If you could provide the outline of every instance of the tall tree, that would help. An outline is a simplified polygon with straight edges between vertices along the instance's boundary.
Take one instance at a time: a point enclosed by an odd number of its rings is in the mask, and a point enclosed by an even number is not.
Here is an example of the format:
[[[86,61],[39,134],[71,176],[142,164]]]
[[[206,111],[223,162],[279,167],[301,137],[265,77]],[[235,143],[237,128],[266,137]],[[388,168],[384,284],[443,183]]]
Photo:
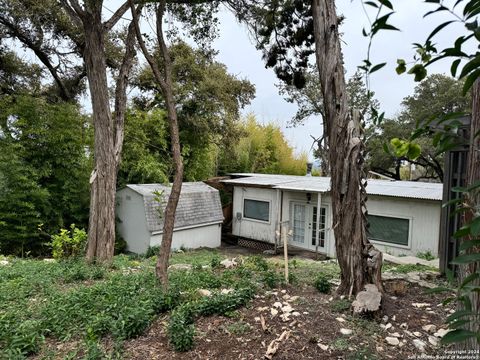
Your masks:
[[[363,152],[361,118],[361,111],[349,109],[340,42],[339,24],[341,20],[336,14],[334,0],[315,0],[309,1],[276,1],[254,2],[258,5],[244,17],[251,22],[259,41],[258,46],[263,49],[267,66],[273,67],[278,77],[288,84],[302,88],[305,84],[305,73],[310,55],[315,53],[321,88],[323,108],[325,114],[324,121],[327,138],[331,168],[332,205],[336,251],[341,271],[341,282],[338,293],[357,294],[368,283],[374,284],[381,290],[381,273],[382,255],[368,241],[366,229],[365,187],[363,167]]]
[[[89,261],[110,261],[114,255],[115,227],[115,188],[118,164],[120,160],[123,141],[123,132],[127,82],[135,54],[135,37],[133,25],[129,26],[125,36],[123,53],[119,60],[111,50],[117,48],[111,40],[113,28],[129,8],[128,1],[119,7],[107,21],[102,20],[103,1],[86,1],[83,6],[76,0],[67,0],[39,2],[32,1],[20,2],[12,0],[2,0],[2,7],[7,10],[0,15],[0,24],[5,32],[31,50],[49,72],[57,85],[60,98],[67,101],[73,100],[78,92],[80,81],[86,76],[88,80],[93,113],[94,139],[94,169],[90,178],[91,189],[89,229],[87,252],[86,256]],[[107,77],[107,65],[115,70],[115,93],[113,114],[110,106],[110,99]],[[74,54],[80,58],[82,65],[71,66]],[[69,50],[65,52],[59,51],[63,45]]]
[[[165,0],[155,5],[156,42],[160,56],[160,65],[156,60],[153,53],[147,48],[140,29],[139,16],[136,12],[133,0],[129,0],[131,8],[137,39],[143,54],[151,68],[156,82],[164,98],[167,112],[171,142],[171,146],[174,169],[174,177],[172,186],[164,213],[164,220],[161,245],[156,265],[156,274],[160,282],[165,289],[168,285],[168,278],[167,271],[173,235],[175,218],[175,214],[181,191],[183,176],[183,162],[181,152],[176,105],[173,92],[172,69],[172,64],[169,52],[164,38],[163,29],[163,23],[166,5]]]

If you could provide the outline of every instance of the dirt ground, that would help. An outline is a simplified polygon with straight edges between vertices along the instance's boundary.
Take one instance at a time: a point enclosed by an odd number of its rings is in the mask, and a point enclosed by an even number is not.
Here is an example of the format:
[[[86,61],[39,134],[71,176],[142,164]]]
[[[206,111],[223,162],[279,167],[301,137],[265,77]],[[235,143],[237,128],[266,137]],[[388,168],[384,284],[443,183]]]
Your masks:
[[[160,317],[143,336],[125,342],[123,355],[127,359],[263,359],[270,343],[287,330],[286,339],[279,343],[278,350],[272,359],[420,359],[422,354],[434,355],[443,355],[448,349],[437,346],[438,337],[433,334],[440,329],[445,328],[444,320],[452,309],[441,305],[442,297],[437,294],[426,294],[424,289],[412,284],[408,284],[404,293],[398,293],[396,286],[385,285],[387,290],[383,312],[374,319],[365,319],[352,316],[345,300],[324,294],[309,286],[284,288],[259,295],[245,308],[238,310],[233,318],[217,316],[202,318],[196,321],[195,349],[185,353],[174,352],[169,345],[166,333],[167,316]],[[282,309],[273,305],[277,302],[277,306],[291,305],[293,312],[287,319],[281,319]],[[398,339],[398,344],[392,346],[386,342],[387,337]],[[266,330],[262,329],[260,316],[265,319]],[[272,308],[279,309],[279,314],[271,315]],[[424,344],[424,353],[414,345]],[[428,331],[422,328],[426,325],[432,325]],[[344,332],[352,334],[341,334],[341,328]]]

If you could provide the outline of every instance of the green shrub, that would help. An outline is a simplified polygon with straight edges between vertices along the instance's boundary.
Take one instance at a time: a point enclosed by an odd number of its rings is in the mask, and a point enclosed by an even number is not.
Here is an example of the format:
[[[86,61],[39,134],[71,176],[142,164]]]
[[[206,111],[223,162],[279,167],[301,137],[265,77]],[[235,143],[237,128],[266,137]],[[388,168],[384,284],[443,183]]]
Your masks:
[[[279,284],[282,280],[281,276],[278,274],[273,270],[269,270],[269,271],[264,272],[261,279],[264,284],[268,287],[272,289],[278,286]]]
[[[57,260],[61,259],[65,259],[77,257],[84,253],[87,240],[87,234],[85,230],[76,228],[74,223],[70,227],[71,230],[61,229],[58,235],[52,235],[52,240],[50,244],[52,248],[52,256]]]
[[[221,257],[216,254],[212,257],[210,264],[212,269],[215,269],[220,267],[221,263]]]
[[[418,252],[416,255],[416,257],[429,261],[434,260],[435,258],[431,252],[431,251],[427,250],[429,251],[422,252]]]
[[[335,300],[330,303],[330,308],[335,312],[344,312],[350,309],[351,307],[351,301],[345,298],[343,299],[339,299]]]
[[[332,283],[331,285],[330,279],[328,276],[323,273],[319,273],[321,274],[318,274],[314,282],[314,285],[317,290],[322,293],[327,294],[331,291]]]
[[[254,255],[256,256],[250,256],[246,259],[245,264],[247,267],[251,267],[255,270],[263,271],[267,271],[269,268],[268,264],[264,257],[263,257],[259,255]]]
[[[149,246],[145,254],[145,257],[148,258],[155,256],[158,256],[160,250],[160,246]]]

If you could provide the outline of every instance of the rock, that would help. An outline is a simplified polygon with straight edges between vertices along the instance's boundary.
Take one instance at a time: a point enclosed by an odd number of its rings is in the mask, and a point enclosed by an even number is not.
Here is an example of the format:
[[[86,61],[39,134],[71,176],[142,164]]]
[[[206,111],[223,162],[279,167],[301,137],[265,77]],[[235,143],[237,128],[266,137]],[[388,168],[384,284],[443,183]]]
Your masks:
[[[376,351],[378,352],[382,352],[384,350],[383,347],[379,346],[376,346]]]
[[[284,289],[280,291],[282,292],[281,293],[285,294],[285,293],[288,291]]]
[[[204,296],[211,296],[211,291],[206,289],[198,289],[197,292],[199,295]]]
[[[264,307],[259,307],[255,309],[260,312],[261,312],[265,311],[269,309],[270,308],[266,306]]]
[[[282,297],[284,300],[289,300],[290,299],[290,295],[286,294]]]
[[[406,323],[401,323],[400,326],[401,329],[408,329],[408,324]]]
[[[272,316],[276,316],[278,314],[278,310],[274,308],[270,308],[272,309],[270,311]]]
[[[428,324],[430,325],[425,325],[421,328],[425,331],[431,333],[435,333],[436,331],[436,326],[432,324]]]
[[[309,312],[304,311],[303,314],[305,315],[309,315]]]
[[[422,335],[420,332],[416,331],[412,333],[414,334],[413,335],[417,337],[421,337]]]
[[[284,323],[285,322],[291,321],[290,320],[290,313],[283,313],[285,314],[281,314],[280,317]]]
[[[228,294],[234,291],[234,289],[230,288],[228,289],[221,289],[221,294]]]
[[[380,327],[385,330],[387,330],[391,328],[393,326],[391,325],[393,324],[389,323],[385,325],[384,324],[380,324]]]
[[[221,261],[220,264],[227,269],[232,268],[238,265],[235,259],[225,259]]]
[[[414,345],[419,351],[424,352],[425,350],[426,343],[418,339],[414,339],[413,342]]]
[[[434,332],[434,336],[439,337],[437,338],[442,338],[450,331],[452,330],[446,329],[441,329],[443,328],[439,329],[435,334]]]
[[[328,345],[323,345],[325,344],[318,343],[317,345],[322,349],[320,350],[327,351],[329,347]]]
[[[253,319],[257,322],[260,322],[261,321],[260,317],[256,317]]]
[[[391,334],[390,333],[391,337],[395,337],[398,338],[402,336],[397,332],[392,333]]]
[[[388,322],[389,318],[387,315],[384,315],[382,319],[383,322],[386,323]]]
[[[282,303],[278,302],[275,302],[273,305],[273,307],[277,308],[281,308],[283,307]]]
[[[168,267],[168,270],[190,270],[192,269],[192,265],[190,264],[173,264]]]
[[[285,313],[291,313],[293,310],[293,308],[289,305],[282,307],[282,312]]]
[[[300,297],[298,296],[291,296],[290,299],[291,302],[297,301]]]
[[[428,307],[431,305],[428,303],[412,303],[412,306],[419,308]]]
[[[345,322],[346,320],[344,318],[338,317],[337,316],[336,320],[341,323]]]
[[[340,330],[341,334],[346,335],[351,335],[353,332],[353,330],[344,328],[341,328]]]
[[[276,255],[276,254],[275,250],[266,250],[262,252],[264,253],[262,254],[269,255]]]
[[[10,264],[10,262],[6,260],[0,260],[0,265],[2,266],[6,266]]]
[[[394,337],[386,337],[385,339],[388,344],[392,346],[396,346],[399,345],[400,341],[399,342],[398,338]]]
[[[438,346],[439,342],[438,338],[434,337],[436,336],[429,335],[428,338],[429,343],[433,346],[436,347]]]
[[[42,260],[45,262],[52,263],[56,262],[56,260],[52,258],[46,258]]]
[[[365,313],[374,312],[379,310],[381,304],[382,294],[379,292],[377,287],[373,284],[366,284],[364,290],[358,293],[355,300],[352,304],[354,313],[359,314]]]
[[[293,316],[300,316],[300,313],[296,311],[295,311],[290,314]]]

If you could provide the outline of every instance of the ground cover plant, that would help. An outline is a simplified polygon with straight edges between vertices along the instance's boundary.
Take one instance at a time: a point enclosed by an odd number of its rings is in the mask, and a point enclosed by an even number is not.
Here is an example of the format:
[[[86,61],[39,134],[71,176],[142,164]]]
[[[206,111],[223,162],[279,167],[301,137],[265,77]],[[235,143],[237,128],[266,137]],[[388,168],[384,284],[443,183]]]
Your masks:
[[[288,294],[295,295],[290,303],[299,313],[294,322],[303,324],[308,338],[307,353],[318,351],[318,343],[328,341],[324,335],[310,332],[323,321],[336,322],[335,318],[343,317],[346,323],[341,325],[352,329],[363,345],[356,350],[370,354],[375,347],[365,339],[379,336],[379,325],[377,321],[366,322],[350,315],[350,300],[335,297],[334,290],[338,280],[339,269],[335,261],[316,261],[295,256],[289,263],[291,278],[295,278],[294,284],[286,285],[283,275],[283,263],[280,257],[251,256],[212,250],[175,252],[170,260],[173,265],[189,265],[191,270],[170,270],[170,286],[167,292],[161,291],[154,274],[155,257],[117,255],[110,267],[86,264],[83,260],[49,261],[30,259],[3,258],[4,265],[0,266],[0,358],[17,359],[32,357],[38,359],[70,358],[88,359],[119,358],[149,358],[155,354],[164,353],[163,358],[192,358],[198,350],[211,358],[226,343],[233,341],[232,354],[247,344],[259,357],[273,338],[276,326],[280,329],[291,324],[292,318],[286,323],[269,314],[271,303],[290,301]],[[347,337],[332,334],[329,350],[334,354],[349,354],[352,341]],[[258,308],[266,308],[268,313],[263,315],[268,323],[268,331],[259,333]],[[326,279],[332,288],[330,294],[323,294],[317,291],[319,278]],[[219,263],[227,257],[235,257],[238,265],[227,270]],[[132,349],[142,349],[142,342],[148,343],[146,353]],[[409,271],[423,271],[422,267],[412,267]],[[200,289],[209,292],[209,296],[199,293]],[[219,337],[224,342],[216,342],[215,337]],[[213,348],[208,347],[210,341],[214,342]],[[391,271],[395,266],[387,266]]]

